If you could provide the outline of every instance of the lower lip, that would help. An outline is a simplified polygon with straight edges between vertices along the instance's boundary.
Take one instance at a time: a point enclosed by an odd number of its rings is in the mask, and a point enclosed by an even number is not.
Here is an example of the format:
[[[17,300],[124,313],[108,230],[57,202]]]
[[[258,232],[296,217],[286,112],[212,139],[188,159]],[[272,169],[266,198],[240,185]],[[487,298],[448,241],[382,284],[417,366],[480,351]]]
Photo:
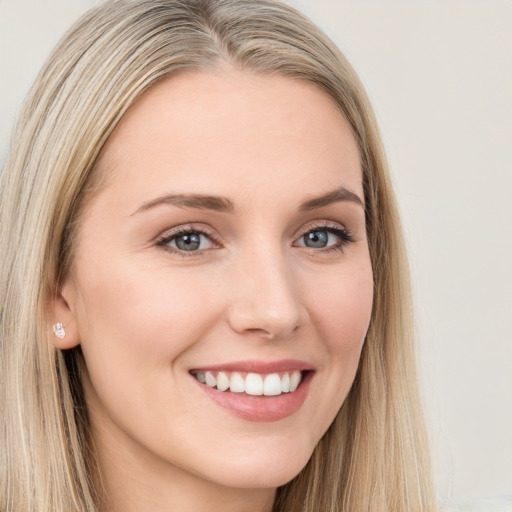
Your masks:
[[[313,376],[313,372],[308,371],[295,391],[290,393],[285,393],[275,396],[252,396],[245,393],[235,393],[228,391],[219,391],[199,382],[193,377],[195,381],[200,387],[207,397],[230,413],[242,419],[254,422],[272,422],[281,420],[290,416],[299,410],[306,398],[309,390],[309,386]]]

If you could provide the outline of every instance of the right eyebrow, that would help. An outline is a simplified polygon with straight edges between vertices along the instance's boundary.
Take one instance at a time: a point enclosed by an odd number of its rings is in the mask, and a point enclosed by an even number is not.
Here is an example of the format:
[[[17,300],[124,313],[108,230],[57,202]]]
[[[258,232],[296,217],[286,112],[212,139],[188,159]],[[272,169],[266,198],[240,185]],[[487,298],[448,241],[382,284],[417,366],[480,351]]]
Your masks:
[[[199,194],[168,194],[149,201],[145,203],[135,211],[132,215],[136,214],[161,205],[171,205],[183,208],[192,208],[210,210],[221,212],[234,213],[235,209],[234,203],[225,197]]]
[[[359,196],[344,187],[340,187],[319,197],[310,199],[301,204],[300,209],[302,211],[309,211],[327,206],[333,203],[347,201],[354,203],[364,208],[364,202]]]

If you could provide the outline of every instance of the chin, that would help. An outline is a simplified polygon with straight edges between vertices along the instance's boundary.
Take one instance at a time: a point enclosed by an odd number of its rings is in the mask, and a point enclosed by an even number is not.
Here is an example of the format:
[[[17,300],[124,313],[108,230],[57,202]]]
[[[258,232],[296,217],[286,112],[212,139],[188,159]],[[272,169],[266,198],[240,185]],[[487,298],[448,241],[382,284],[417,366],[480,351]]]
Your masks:
[[[267,457],[262,457],[260,452],[257,457],[251,456],[244,457],[240,456],[236,464],[226,464],[221,466],[217,465],[213,479],[218,483],[227,487],[251,489],[272,488],[276,488],[286,484],[296,477],[306,465],[312,455],[312,450],[305,453],[301,454],[296,451],[291,453],[269,453]]]

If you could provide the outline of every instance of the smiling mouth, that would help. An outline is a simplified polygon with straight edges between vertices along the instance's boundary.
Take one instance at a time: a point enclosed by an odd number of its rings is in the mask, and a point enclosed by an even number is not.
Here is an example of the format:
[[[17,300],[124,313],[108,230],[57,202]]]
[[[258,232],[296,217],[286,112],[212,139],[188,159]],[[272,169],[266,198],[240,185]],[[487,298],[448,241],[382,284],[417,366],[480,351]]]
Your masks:
[[[205,371],[195,370],[190,373],[201,383],[220,392],[243,393],[253,396],[277,396],[288,393],[293,393],[302,381],[306,372],[295,370],[286,372],[263,374],[251,372],[246,373],[225,371]]]

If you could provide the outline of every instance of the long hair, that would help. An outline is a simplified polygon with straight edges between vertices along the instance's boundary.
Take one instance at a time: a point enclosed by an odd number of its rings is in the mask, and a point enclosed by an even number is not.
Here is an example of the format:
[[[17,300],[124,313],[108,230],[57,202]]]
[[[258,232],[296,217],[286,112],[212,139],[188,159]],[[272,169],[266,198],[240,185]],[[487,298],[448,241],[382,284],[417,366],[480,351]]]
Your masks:
[[[88,419],[80,382],[80,350],[60,351],[51,343],[46,307],[70,269],[76,232],[84,206],[99,185],[95,163],[110,133],[136,98],[158,80],[183,70],[214,71],[224,63],[253,72],[281,74],[310,82],[332,97],[351,127],[360,150],[366,210],[366,225],[374,278],[374,301],[372,316],[355,381],[337,417],[298,476],[278,490],[274,510],[278,512],[337,512],[430,511],[435,509],[430,479],[430,467],[416,378],[407,266],[398,215],[375,119],[361,83],[343,55],[319,29],[293,8],[273,0],[107,0],[83,16],[61,41],[44,66],[25,103],[15,129],[3,174],[0,209],[0,387],[0,511],[97,511],[101,492],[93,486],[94,449],[88,436]]]

